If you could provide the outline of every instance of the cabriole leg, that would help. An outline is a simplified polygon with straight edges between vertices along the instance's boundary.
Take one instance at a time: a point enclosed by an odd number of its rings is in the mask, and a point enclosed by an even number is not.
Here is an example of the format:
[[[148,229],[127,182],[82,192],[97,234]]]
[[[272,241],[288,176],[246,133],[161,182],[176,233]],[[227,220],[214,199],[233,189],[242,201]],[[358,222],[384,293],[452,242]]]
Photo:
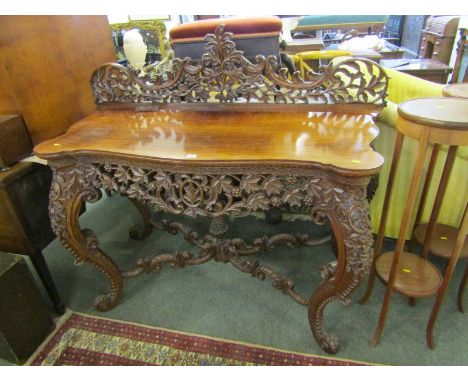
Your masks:
[[[372,256],[372,236],[368,208],[368,203],[365,197],[365,187],[361,191],[345,194],[341,203],[334,204],[334,208],[328,211],[323,211],[328,217],[336,239],[337,253],[337,259],[336,268],[333,274],[319,285],[309,300],[308,307],[309,323],[315,339],[322,348],[329,353],[336,353],[339,349],[339,339],[335,334],[326,330],[323,326],[323,316],[325,307],[331,300],[338,299],[346,305],[350,302],[349,297],[368,272]]]
[[[111,258],[99,248],[97,239],[93,231],[89,229],[81,229],[78,219],[83,202],[97,202],[102,196],[100,188],[86,177],[86,167],[54,169],[54,176],[50,195],[49,212],[51,220],[52,229],[64,246],[75,258],[75,263],[78,265],[88,262],[106,275],[111,285],[111,292],[97,297],[94,304],[95,309],[101,311],[107,311],[115,306],[122,292],[122,278],[118,268]]]
[[[143,240],[147,238],[152,232],[153,226],[150,222],[151,216],[151,211],[149,207],[133,198],[128,198],[140,213],[142,217],[143,223],[142,225],[138,224],[130,228],[129,235],[133,240]]]

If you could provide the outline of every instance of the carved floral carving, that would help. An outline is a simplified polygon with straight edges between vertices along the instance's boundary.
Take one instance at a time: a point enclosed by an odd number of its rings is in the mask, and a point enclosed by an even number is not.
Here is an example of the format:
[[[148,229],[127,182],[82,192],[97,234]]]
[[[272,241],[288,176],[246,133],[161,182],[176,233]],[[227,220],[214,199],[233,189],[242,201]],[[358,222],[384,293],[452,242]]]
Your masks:
[[[264,211],[274,207],[285,206],[301,210],[309,210],[314,221],[322,225],[331,214],[338,219],[343,229],[349,231],[344,242],[349,252],[346,266],[355,273],[367,272],[370,262],[371,235],[367,235],[367,240],[362,239],[370,229],[365,188],[337,182],[336,176],[321,170],[316,170],[310,176],[259,174],[192,174],[144,168],[126,165],[92,163],[73,167],[66,167],[55,170],[51,192],[50,211],[52,227],[58,236],[67,235],[64,222],[66,201],[70,199],[77,188],[102,188],[112,191],[117,191],[152,207],[176,214],[185,214],[193,217],[200,216],[214,217],[249,213],[257,211]]]
[[[137,73],[119,64],[106,64],[97,69],[92,76],[92,85],[97,104],[114,103],[184,103],[207,102],[228,103],[239,102],[282,103],[357,103],[385,105],[385,99],[388,86],[388,77],[379,65],[369,60],[361,58],[349,58],[335,64],[330,63],[321,73],[307,73],[303,79],[297,71],[290,77],[286,68],[281,68],[275,56],[256,56],[256,62],[251,62],[244,57],[243,52],[235,49],[235,44],[231,39],[232,33],[224,32],[224,25],[216,27],[215,34],[206,35],[205,53],[199,63],[193,63],[191,58],[174,59],[172,63],[172,71],[162,74],[147,74]]]
[[[323,310],[330,300],[338,299],[345,303],[349,303],[349,297],[369,268],[371,260],[372,237],[366,195],[366,178],[361,178],[354,184],[349,177],[345,183],[337,175],[321,170],[308,170],[306,175],[300,175],[291,170],[288,175],[249,172],[244,168],[235,173],[198,173],[195,168],[191,173],[139,167],[133,165],[100,163],[82,163],[54,168],[54,176],[50,196],[49,208],[53,230],[71,253],[75,256],[77,263],[89,262],[98,268],[111,280],[111,293],[98,297],[95,303],[96,309],[105,310],[113,308],[122,292],[122,275],[114,263],[98,246],[97,240],[91,230],[78,230],[77,222],[81,201],[96,201],[100,196],[99,188],[111,191],[117,191],[143,204],[177,214],[218,217],[230,214],[240,214],[283,206],[309,211],[313,221],[319,224],[330,221],[338,243],[338,262],[331,272],[324,272],[325,279],[309,300],[309,321],[315,338],[322,348],[334,354],[339,348],[338,337],[323,328]],[[196,256],[189,252],[158,255],[154,259],[140,260],[136,273],[157,270],[162,263],[170,263],[177,267],[193,264],[200,264],[212,259],[230,263],[240,270],[260,279],[271,278],[274,286],[304,305],[307,300],[294,291],[294,282],[257,262],[239,260],[242,256],[271,248],[278,242],[303,245],[309,238],[287,235],[278,235],[267,240],[258,240],[250,245],[239,239],[200,241],[194,232],[189,232],[183,227],[167,225],[164,229],[183,232],[185,239],[200,249],[200,254]]]

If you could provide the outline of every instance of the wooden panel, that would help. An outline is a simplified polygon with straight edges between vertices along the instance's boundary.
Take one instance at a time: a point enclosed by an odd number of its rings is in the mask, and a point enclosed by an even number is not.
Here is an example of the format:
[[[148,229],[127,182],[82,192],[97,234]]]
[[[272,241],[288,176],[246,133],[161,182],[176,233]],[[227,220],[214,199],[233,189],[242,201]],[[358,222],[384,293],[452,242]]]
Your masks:
[[[372,115],[357,115],[327,112],[207,112],[180,110],[162,110],[158,112],[102,111],[97,112],[72,126],[65,135],[43,143],[35,147],[35,153],[44,158],[62,153],[73,155],[78,152],[118,154],[183,161],[195,165],[201,161],[282,161],[313,162],[329,165],[348,170],[377,172],[384,159],[369,146],[379,132],[372,119]]]
[[[414,54],[414,56],[417,56],[419,49],[421,36],[421,32],[424,26],[425,21],[428,16],[407,15],[406,17],[401,46],[406,48]]]
[[[0,16],[0,114],[21,114],[24,118],[34,144],[61,134],[74,122],[92,112],[95,108],[89,81],[92,73],[98,66],[115,60],[110,28],[106,16]]]
[[[0,233],[1,231],[0,240],[0,250],[13,253],[24,254],[29,254],[31,251],[27,245],[27,239],[18,217],[16,216],[14,206],[12,205],[8,194],[4,188],[0,186]]]

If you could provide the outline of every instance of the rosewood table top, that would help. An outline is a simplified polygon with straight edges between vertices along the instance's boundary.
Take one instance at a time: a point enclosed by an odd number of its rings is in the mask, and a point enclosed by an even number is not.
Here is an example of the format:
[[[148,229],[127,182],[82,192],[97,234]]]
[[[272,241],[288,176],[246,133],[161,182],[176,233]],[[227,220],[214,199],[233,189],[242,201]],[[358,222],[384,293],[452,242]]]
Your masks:
[[[229,163],[251,161],[289,163],[293,160],[298,165],[322,164],[333,168],[340,173],[355,173],[360,175],[378,172],[384,160],[381,155],[373,151],[369,145],[378,134],[378,130],[372,119],[372,115],[341,114],[329,112],[234,112],[162,110],[155,112],[135,112],[123,110],[99,111],[76,123],[63,135],[36,146],[35,153],[44,158],[74,156],[79,155],[110,156],[118,154],[155,160],[175,160],[195,163],[229,161]]]

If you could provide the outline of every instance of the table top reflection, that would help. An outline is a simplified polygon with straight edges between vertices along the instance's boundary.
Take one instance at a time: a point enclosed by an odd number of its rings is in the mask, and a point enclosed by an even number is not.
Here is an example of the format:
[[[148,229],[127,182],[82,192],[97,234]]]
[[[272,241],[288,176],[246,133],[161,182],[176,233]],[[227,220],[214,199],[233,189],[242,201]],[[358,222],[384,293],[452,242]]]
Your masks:
[[[196,161],[243,161],[314,162],[344,169],[376,173],[383,163],[383,158],[370,147],[370,143],[377,137],[378,131],[371,114],[344,114],[333,112],[235,112],[164,110],[149,112],[138,112],[126,110],[106,110],[99,111],[76,123],[64,134],[54,139],[42,143],[35,147],[35,153],[44,159],[61,156],[103,154],[118,154],[155,159]]]

